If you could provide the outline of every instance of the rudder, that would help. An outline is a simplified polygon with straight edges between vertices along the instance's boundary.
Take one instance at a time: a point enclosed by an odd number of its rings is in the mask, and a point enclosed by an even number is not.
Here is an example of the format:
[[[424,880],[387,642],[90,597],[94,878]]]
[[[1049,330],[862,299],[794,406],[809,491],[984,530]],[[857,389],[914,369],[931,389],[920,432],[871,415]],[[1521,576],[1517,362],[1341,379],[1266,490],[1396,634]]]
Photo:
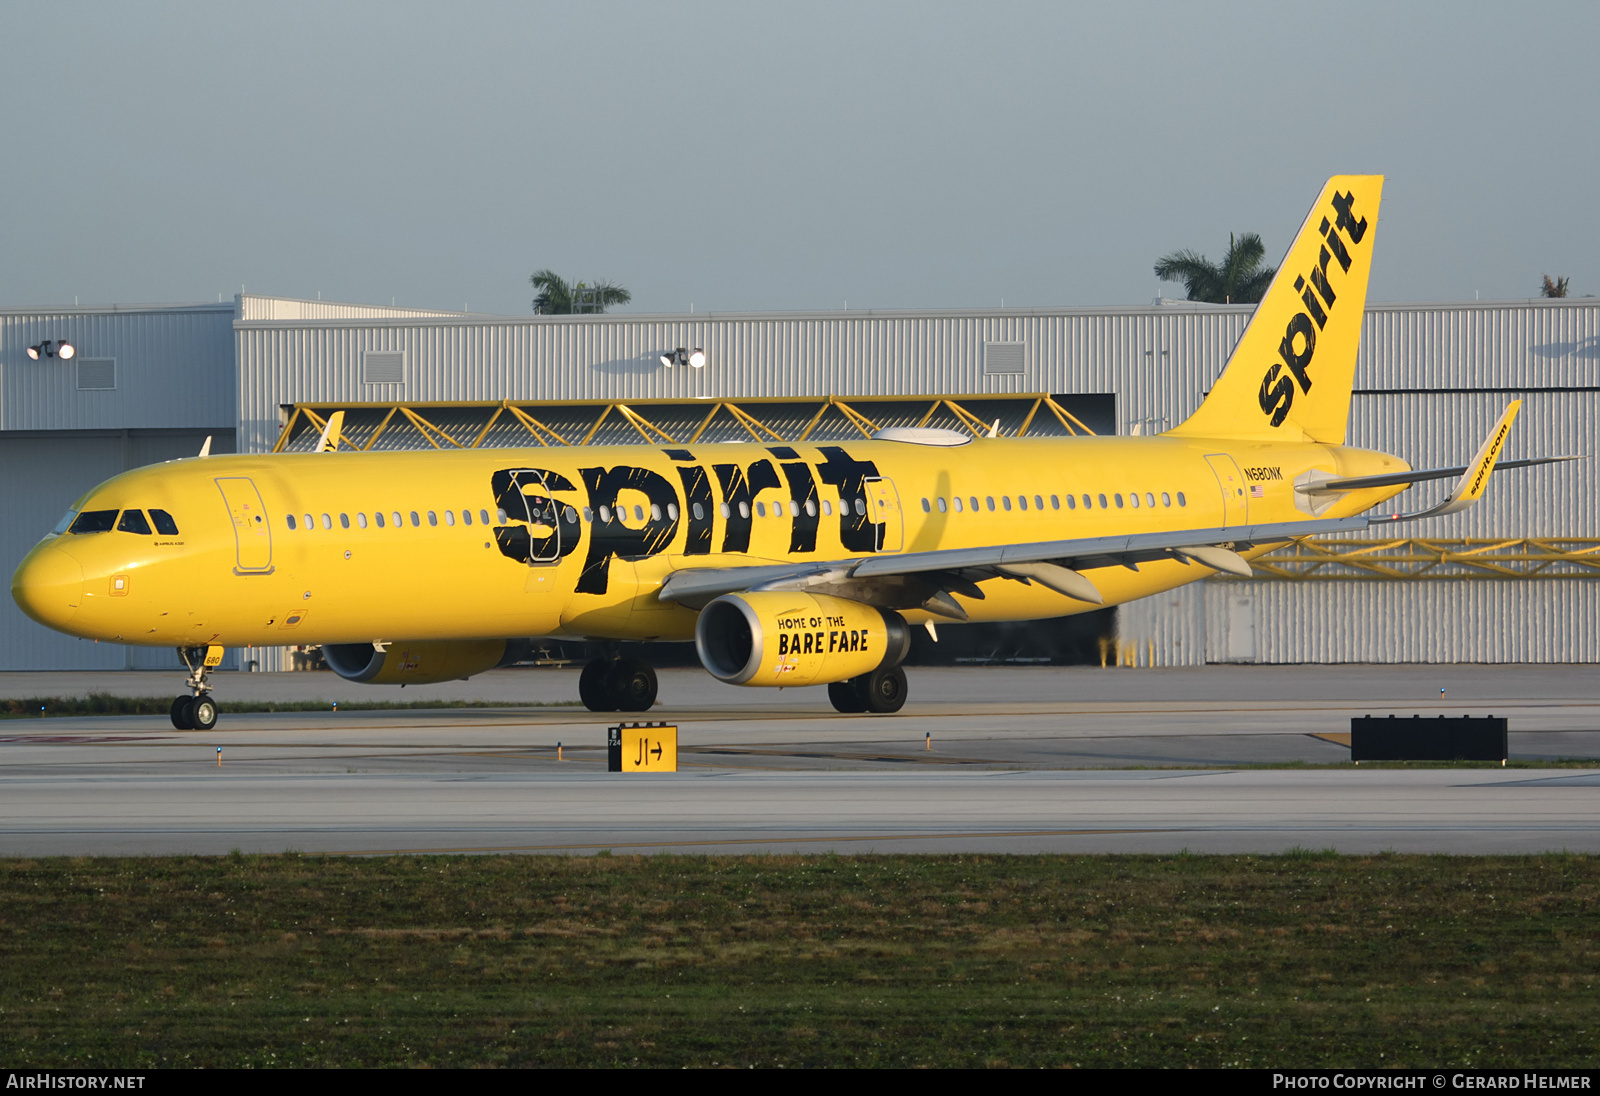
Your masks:
[[[1312,208],[1211,392],[1191,417],[1168,433],[1181,436],[1343,443],[1345,436],[1384,176],[1345,175],[1330,178]]]

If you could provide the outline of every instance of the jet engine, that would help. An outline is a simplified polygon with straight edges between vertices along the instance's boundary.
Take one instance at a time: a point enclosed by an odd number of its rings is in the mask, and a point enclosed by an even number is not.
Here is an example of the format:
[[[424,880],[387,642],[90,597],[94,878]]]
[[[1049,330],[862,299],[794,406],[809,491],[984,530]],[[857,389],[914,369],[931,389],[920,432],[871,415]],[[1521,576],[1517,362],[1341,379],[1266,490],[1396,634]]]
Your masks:
[[[900,663],[909,651],[911,636],[900,615],[842,598],[796,592],[751,592],[721,596],[702,609],[696,625],[696,648],[704,667],[715,677],[730,684],[786,687],[838,682]]]
[[[527,654],[528,643],[518,640],[469,640],[454,641],[393,642],[380,649],[371,644],[329,644],[322,647],[323,656],[330,669],[346,680],[375,684],[427,684],[467,678],[474,674],[518,661]]]

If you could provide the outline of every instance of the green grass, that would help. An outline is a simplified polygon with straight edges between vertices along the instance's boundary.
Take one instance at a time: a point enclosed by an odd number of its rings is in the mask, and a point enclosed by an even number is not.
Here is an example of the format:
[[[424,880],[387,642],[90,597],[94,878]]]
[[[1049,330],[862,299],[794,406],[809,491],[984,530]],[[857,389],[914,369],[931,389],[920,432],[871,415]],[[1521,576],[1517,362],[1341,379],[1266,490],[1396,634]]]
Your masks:
[[[71,716],[168,715],[173,702],[172,697],[129,697],[97,692],[84,697],[43,697],[0,699],[0,719],[42,718]],[[339,701],[336,707],[345,711],[482,708],[554,707],[582,706],[580,701],[530,702],[504,701],[422,700],[409,702],[375,701]],[[226,713],[330,711],[336,704],[326,700],[299,701],[217,701],[218,711]]]
[[[661,1065],[1596,1066],[1600,1027],[1599,859],[1590,856],[1480,857],[1346,856],[1297,848],[1286,856],[414,857],[351,859],[312,856],[0,861],[0,1059],[15,1067],[242,1065]]]

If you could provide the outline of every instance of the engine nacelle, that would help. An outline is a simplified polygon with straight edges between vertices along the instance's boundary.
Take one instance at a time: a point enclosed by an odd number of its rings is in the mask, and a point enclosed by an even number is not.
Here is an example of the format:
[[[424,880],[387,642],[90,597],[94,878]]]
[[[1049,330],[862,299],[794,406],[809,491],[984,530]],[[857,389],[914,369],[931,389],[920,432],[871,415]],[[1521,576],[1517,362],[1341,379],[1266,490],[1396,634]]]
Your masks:
[[[393,642],[381,651],[369,644],[323,645],[322,651],[326,664],[339,676],[348,680],[374,684],[427,684],[466,678],[474,674],[516,661],[525,654],[526,643],[519,641],[496,640]]]
[[[706,670],[721,681],[737,685],[792,687],[840,681],[899,663],[909,651],[910,635],[900,615],[842,598],[798,592],[753,592],[720,596],[701,611],[696,626],[696,649]]]

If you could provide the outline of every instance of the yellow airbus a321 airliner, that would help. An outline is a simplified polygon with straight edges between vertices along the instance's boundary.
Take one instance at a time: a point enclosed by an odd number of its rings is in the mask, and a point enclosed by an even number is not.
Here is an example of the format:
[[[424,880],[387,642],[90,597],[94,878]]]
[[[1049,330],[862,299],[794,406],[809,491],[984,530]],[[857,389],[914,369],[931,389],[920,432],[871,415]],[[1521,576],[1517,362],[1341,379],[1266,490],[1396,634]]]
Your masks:
[[[705,668],[724,683],[774,687],[826,684],[839,711],[896,712],[905,701],[908,627],[940,621],[1008,621],[1065,616],[1154,594],[1222,571],[1248,576],[1248,559],[1294,538],[1452,512],[1480,498],[1519,405],[1513,402],[1468,466],[1417,472],[1395,456],[1343,446],[1381,194],[1382,176],[1338,176],[1327,182],[1211,394],[1181,426],[1155,437],[976,438],[946,430],[893,428],[861,443],[282,454],[197,457],[131,471],[90,490],[20,564],[11,583],[15,602],[36,621],[78,637],[178,648],[192,674],[171,712],[178,728],[209,729],[217,719],[207,677],[227,646],[321,644],[328,666],[346,678],[373,683],[425,683],[465,677],[515,659],[530,637],[694,641]],[[635,659],[597,659],[584,669],[579,692],[592,711],[646,711],[656,700],[655,672]],[[1446,502],[1416,514],[1360,515],[1417,480],[1461,477]],[[318,449],[337,449],[337,414]]]

